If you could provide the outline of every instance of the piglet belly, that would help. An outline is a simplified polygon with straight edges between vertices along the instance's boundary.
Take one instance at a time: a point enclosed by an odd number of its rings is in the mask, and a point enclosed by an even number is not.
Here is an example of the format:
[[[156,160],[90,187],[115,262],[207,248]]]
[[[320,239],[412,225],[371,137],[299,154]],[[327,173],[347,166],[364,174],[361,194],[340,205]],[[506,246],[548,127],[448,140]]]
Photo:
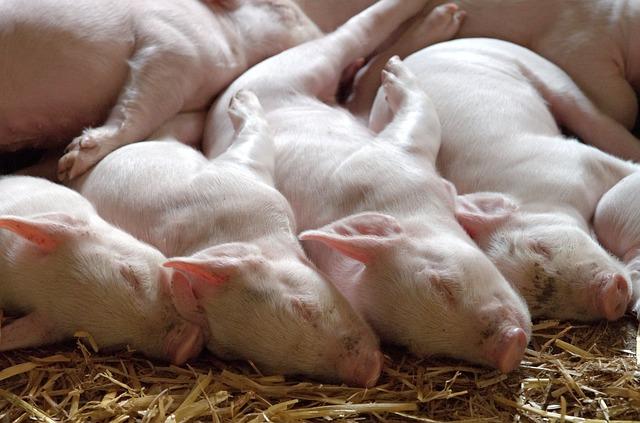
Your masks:
[[[8,28],[0,28],[0,121],[0,152],[13,151],[26,147],[35,146],[47,148],[65,144],[85,128],[102,122],[115,102],[128,74],[128,60],[134,48],[133,36],[125,25],[100,26],[95,25],[89,38],[85,32],[88,28],[76,28],[62,23],[57,26],[50,22],[22,22],[18,16],[14,22],[9,21]],[[32,30],[42,24],[42,29]],[[113,34],[119,27],[119,35]]]

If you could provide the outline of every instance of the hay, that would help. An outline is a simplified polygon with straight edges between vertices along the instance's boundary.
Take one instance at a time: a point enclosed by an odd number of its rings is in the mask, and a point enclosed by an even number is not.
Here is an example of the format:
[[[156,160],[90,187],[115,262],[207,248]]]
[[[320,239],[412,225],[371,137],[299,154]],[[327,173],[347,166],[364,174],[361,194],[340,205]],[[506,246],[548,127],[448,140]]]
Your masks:
[[[224,363],[208,355],[184,368],[153,362],[131,352],[124,352],[113,355],[93,351],[90,334],[78,333],[77,344],[43,349],[0,354],[0,422],[53,421],[88,422],[173,422],[192,421],[215,422],[373,421],[538,422],[605,422],[640,421],[640,370],[636,353],[639,338],[635,320],[628,318],[612,324],[580,325],[550,321],[538,323],[524,361],[518,370],[509,375],[449,360],[419,359],[389,348],[384,374],[376,388],[369,390],[262,374],[250,363]]]

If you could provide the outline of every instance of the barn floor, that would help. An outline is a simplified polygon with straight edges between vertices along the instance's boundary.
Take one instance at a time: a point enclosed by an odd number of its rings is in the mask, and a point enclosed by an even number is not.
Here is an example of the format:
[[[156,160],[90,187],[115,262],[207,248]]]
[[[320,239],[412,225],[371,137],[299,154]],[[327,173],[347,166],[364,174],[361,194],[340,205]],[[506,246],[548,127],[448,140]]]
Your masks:
[[[508,375],[450,360],[420,360],[389,348],[385,370],[378,386],[368,390],[319,383],[302,379],[260,374],[250,363],[224,363],[207,354],[183,369],[149,361],[129,351],[115,355],[95,351],[87,335],[65,346],[0,354],[0,422],[23,422],[34,418],[41,421],[106,422],[172,422],[193,421],[214,422],[367,421],[546,422],[591,422],[640,421],[640,368],[637,355],[637,321],[629,317],[618,322],[593,325],[573,324],[544,321],[534,326],[534,336],[524,361],[518,370]]]

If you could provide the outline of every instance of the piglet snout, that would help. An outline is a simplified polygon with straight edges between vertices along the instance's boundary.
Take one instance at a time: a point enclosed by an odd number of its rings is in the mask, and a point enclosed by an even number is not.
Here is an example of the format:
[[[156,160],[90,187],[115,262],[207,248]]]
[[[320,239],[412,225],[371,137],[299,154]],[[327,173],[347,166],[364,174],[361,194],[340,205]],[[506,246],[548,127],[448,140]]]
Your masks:
[[[513,371],[518,367],[524,355],[525,350],[528,343],[528,338],[526,333],[522,328],[516,327],[510,327],[504,331],[496,350],[496,355],[494,359],[496,366],[501,372],[506,373]]]
[[[623,275],[619,274],[613,274],[606,278],[606,282],[601,285],[597,298],[597,309],[603,317],[610,321],[616,320],[624,315],[631,298],[631,292],[629,284]]]
[[[338,366],[338,374],[341,380],[350,385],[358,386],[362,386],[367,388],[375,386],[380,376],[384,361],[383,354],[379,351],[375,350],[365,352],[352,359],[341,361]]]

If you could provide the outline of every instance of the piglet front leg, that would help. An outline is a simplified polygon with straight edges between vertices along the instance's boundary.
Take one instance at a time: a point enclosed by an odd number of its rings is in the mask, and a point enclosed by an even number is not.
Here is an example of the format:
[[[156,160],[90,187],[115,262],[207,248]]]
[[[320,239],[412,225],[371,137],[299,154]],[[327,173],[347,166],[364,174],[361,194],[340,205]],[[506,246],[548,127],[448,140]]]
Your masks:
[[[599,109],[583,92],[567,74],[555,66],[548,63],[544,69],[537,69],[535,73],[524,67],[520,69],[535,87],[545,100],[558,125],[565,128],[586,143],[625,160],[633,160],[640,163],[640,141],[621,124]],[[537,72],[545,78],[540,77]]]
[[[151,34],[152,39],[158,44],[145,46],[136,51],[130,61],[129,78],[107,120],[101,127],[87,129],[70,143],[58,164],[58,177],[61,181],[72,179],[82,174],[112,151],[125,145],[146,139],[168,120],[176,115],[186,106],[186,102],[198,88],[196,84],[197,78],[184,70],[194,68],[193,63],[197,58],[183,54],[168,40],[164,34]]]
[[[402,61],[396,56],[390,59],[382,72],[382,90],[380,94],[384,94],[386,102],[376,102],[377,106],[372,114],[370,128],[376,132],[380,132],[377,139],[384,140],[396,144],[403,145],[408,152],[427,157],[430,164],[434,164],[440,146],[441,132],[440,122],[435,107],[429,97],[420,86],[414,75],[408,70]],[[388,119],[387,115],[392,115]]]
[[[239,90],[232,98],[229,105],[228,113],[233,125],[235,133],[235,138],[233,143],[222,157],[238,163],[243,163],[252,170],[265,182],[273,186],[273,179],[275,159],[273,137],[262,106],[254,93],[248,90]]]

